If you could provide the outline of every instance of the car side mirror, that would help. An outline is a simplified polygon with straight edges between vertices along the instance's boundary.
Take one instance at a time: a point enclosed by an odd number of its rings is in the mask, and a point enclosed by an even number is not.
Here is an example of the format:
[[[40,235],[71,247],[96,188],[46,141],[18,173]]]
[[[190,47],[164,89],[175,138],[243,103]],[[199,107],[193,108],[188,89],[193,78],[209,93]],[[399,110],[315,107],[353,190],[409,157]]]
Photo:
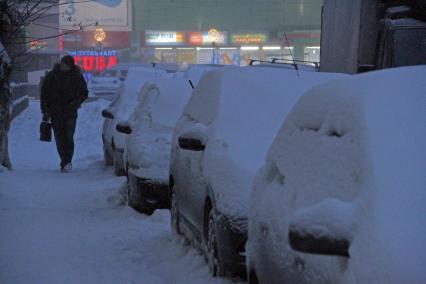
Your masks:
[[[289,232],[288,237],[290,246],[295,250],[306,253],[346,257],[350,257],[349,252],[349,248],[353,238],[353,232],[356,231],[357,223],[357,208],[354,204],[331,198],[323,200],[315,205],[307,208],[300,209],[294,212],[292,219],[289,226]]]
[[[204,151],[205,149],[205,144],[206,138],[205,140],[206,135],[207,127],[199,123],[197,124],[196,124],[179,136],[178,140],[179,146],[181,149],[193,151]]]
[[[104,109],[102,112],[102,116],[105,118],[110,119],[114,119],[114,115],[112,113],[110,109]]]
[[[336,238],[329,236],[319,236],[305,232],[301,232],[293,227],[290,227],[289,234],[289,242],[291,247],[295,250],[301,252],[314,254],[329,255],[345,257],[349,257],[349,251],[350,243],[347,239],[343,238]]]
[[[131,134],[132,132],[132,127],[131,129],[129,122],[125,121],[124,121],[117,123],[116,128],[117,131],[124,134]]]
[[[200,139],[183,137],[179,137],[179,146],[181,149],[193,151],[203,151],[205,150],[205,146]]]

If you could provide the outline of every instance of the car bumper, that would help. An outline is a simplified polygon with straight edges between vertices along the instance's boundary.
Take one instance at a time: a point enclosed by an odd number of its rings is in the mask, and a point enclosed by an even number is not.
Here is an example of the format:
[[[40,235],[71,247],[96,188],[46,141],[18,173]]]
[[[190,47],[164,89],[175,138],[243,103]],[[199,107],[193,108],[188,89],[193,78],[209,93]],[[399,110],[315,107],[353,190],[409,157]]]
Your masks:
[[[133,199],[135,204],[131,204],[132,206],[155,210],[156,209],[170,209],[169,200],[168,188],[168,184],[153,180],[139,177],[130,172],[128,173],[129,181],[129,185],[131,188],[131,192],[135,195]]]
[[[241,219],[236,222],[232,220],[224,215],[220,215],[217,219],[217,240],[219,245],[218,250],[219,256],[227,270],[231,274],[245,278],[246,274],[246,257],[245,246],[247,239],[247,219]]]

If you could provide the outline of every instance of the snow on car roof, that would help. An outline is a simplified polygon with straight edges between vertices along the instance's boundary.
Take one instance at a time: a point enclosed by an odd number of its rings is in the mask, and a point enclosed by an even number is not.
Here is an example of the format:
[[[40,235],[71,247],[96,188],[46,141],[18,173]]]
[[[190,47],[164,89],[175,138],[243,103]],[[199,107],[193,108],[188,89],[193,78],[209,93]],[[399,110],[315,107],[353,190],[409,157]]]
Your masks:
[[[173,127],[180,116],[184,107],[188,100],[192,91],[192,88],[187,80],[179,78],[164,78],[160,79],[151,80],[145,84],[144,88],[148,85],[152,85],[147,88],[147,92],[144,94],[140,94],[143,96],[141,104],[145,107],[145,111],[149,111],[152,117],[152,121],[166,126]]]
[[[140,91],[140,90],[145,82],[150,79],[166,77],[168,73],[164,70],[150,67],[130,67],[129,70],[128,75],[127,73],[126,81],[124,82],[126,89],[136,91]]]
[[[196,85],[199,81],[203,75],[204,73],[224,67],[226,65],[210,64],[191,64],[184,73],[184,78],[188,80],[191,80],[194,85]]]
[[[219,93],[220,99],[217,116],[212,127],[216,139],[222,139],[228,144],[229,154],[236,163],[253,172],[260,166],[264,159],[267,151],[281,124],[300,96],[311,87],[331,79],[339,78],[345,75],[311,72],[297,72],[293,70],[256,67],[258,68],[227,68],[219,71],[223,75],[219,77],[221,89]]]

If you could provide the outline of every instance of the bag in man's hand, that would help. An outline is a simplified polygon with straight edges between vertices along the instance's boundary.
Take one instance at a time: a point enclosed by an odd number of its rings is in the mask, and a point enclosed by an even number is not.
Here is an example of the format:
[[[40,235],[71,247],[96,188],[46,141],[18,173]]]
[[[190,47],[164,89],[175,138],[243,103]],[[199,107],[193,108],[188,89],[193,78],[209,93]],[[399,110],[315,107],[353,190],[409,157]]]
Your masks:
[[[51,142],[52,136],[52,127],[50,122],[46,121],[42,121],[40,125],[40,141],[47,142]]]

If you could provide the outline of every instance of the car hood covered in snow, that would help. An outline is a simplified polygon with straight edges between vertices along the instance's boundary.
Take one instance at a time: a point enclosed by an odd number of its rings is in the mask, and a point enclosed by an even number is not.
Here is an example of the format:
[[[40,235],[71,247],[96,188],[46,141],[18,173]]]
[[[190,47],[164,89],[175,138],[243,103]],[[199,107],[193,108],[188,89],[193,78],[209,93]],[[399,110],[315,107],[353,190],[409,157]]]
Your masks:
[[[129,172],[139,177],[142,177],[161,182],[167,182],[168,178],[168,174],[170,157],[171,142],[173,133],[173,128],[160,125],[155,125],[151,127],[141,129],[133,136],[131,141],[127,140],[126,147],[126,160],[129,165]]]

